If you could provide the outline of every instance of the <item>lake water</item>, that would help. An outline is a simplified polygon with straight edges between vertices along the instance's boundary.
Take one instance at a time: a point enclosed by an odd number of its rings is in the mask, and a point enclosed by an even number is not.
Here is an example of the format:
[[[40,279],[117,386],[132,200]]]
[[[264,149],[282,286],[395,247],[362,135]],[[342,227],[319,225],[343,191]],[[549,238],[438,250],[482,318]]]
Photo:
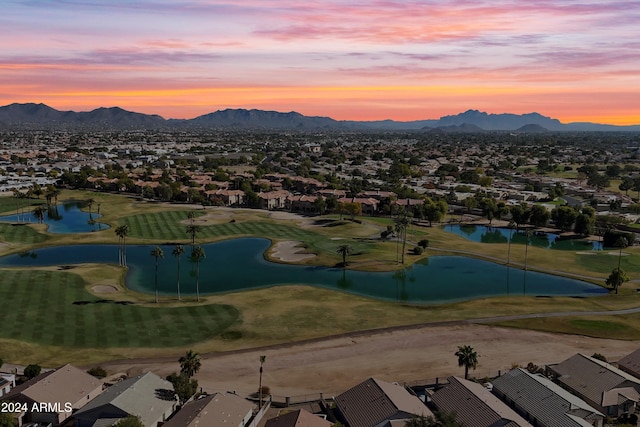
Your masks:
[[[362,272],[334,268],[278,264],[264,260],[264,253],[270,245],[270,240],[259,238],[241,238],[203,245],[207,256],[200,263],[200,294],[238,291],[287,284],[306,284],[360,295],[383,300],[416,303],[440,303],[503,295],[566,296],[588,296],[608,293],[605,289],[586,282],[545,274],[511,268],[477,259],[453,256],[433,256],[407,269],[394,272]],[[31,252],[11,255],[0,258],[0,266],[32,266],[61,265],[92,262],[118,264],[118,245],[77,245],[39,249]],[[135,291],[154,293],[155,258],[150,255],[153,245],[127,245],[128,274],[126,278],[127,286]],[[158,288],[161,294],[176,295],[177,260],[171,253],[175,246],[163,245],[164,258],[159,260]],[[181,259],[181,294],[195,294],[195,264],[189,261],[190,247],[186,246]]]
[[[445,231],[453,233],[472,241],[486,243],[508,243],[510,236],[512,244],[525,244],[527,241],[527,237],[522,231],[518,232],[504,228],[489,227],[482,225],[466,225],[452,224],[442,227]],[[542,248],[561,250],[584,251],[594,251],[603,250],[602,243],[594,240],[574,239],[561,239],[558,234],[550,233],[540,233],[529,237],[529,245]]]
[[[50,206],[45,213],[44,222],[47,226],[47,231],[52,233],[61,234],[82,233],[99,231],[109,229],[108,225],[101,223],[96,220],[103,216],[94,212],[90,214],[81,209],[87,204],[78,200],[57,205]],[[24,214],[0,216],[0,221],[13,222],[38,223],[37,217],[32,212],[33,206],[25,208]],[[96,204],[92,208],[96,210]]]

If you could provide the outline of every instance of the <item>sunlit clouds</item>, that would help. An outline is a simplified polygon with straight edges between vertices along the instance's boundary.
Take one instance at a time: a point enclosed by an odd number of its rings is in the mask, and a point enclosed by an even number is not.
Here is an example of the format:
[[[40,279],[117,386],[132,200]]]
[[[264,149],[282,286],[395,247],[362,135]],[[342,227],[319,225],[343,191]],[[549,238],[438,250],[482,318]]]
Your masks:
[[[473,108],[493,113],[526,113],[535,111],[564,121],[592,121],[617,124],[640,123],[640,1],[433,1],[256,1],[231,2],[198,0],[183,1],[11,0],[4,3],[0,23],[0,104],[41,101],[59,109],[87,110],[103,106],[115,106],[171,118],[189,118],[224,108],[257,108],[358,120],[396,119],[405,120],[436,118]]]

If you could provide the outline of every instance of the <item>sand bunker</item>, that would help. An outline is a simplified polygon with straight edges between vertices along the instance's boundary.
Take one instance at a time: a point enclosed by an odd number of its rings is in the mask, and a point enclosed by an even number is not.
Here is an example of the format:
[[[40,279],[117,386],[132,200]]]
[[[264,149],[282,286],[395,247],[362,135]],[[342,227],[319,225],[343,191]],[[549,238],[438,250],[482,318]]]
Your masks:
[[[295,241],[282,241],[275,244],[272,249],[270,255],[273,258],[285,262],[298,262],[313,258],[317,255],[308,253],[303,253],[304,249],[301,242]]]
[[[93,292],[100,293],[112,293],[119,292],[117,288],[111,285],[96,285],[91,288]]]

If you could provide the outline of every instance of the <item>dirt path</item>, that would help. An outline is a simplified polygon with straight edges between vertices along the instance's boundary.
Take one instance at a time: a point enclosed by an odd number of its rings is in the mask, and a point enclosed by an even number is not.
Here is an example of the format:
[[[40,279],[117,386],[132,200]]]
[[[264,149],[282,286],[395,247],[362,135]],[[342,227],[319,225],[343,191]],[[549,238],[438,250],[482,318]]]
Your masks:
[[[294,396],[322,392],[329,395],[340,392],[371,376],[390,381],[406,382],[462,374],[454,354],[459,345],[471,345],[480,355],[480,363],[476,375],[496,374],[498,370],[508,370],[514,364],[526,365],[529,361],[539,365],[561,361],[577,352],[588,354],[601,353],[614,361],[640,347],[640,342],[610,340],[469,324],[450,326],[432,326],[349,337],[330,338],[313,342],[240,352],[202,355],[202,367],[197,377],[201,386],[209,392],[232,390],[247,395],[257,388],[259,356],[266,355],[263,383],[269,386],[273,395]],[[150,370],[162,376],[180,369],[176,360],[156,360],[116,361],[101,365],[111,372],[128,372],[132,374]]]

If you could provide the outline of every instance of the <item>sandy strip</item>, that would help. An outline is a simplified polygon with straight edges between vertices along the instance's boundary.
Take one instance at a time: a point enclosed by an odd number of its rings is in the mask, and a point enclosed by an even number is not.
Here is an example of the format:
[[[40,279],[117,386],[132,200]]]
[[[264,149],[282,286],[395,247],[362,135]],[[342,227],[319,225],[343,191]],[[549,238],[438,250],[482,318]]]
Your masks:
[[[101,293],[112,293],[119,292],[117,288],[111,285],[96,285],[91,288],[92,292]]]
[[[600,353],[614,361],[640,347],[640,342],[610,340],[479,325],[458,325],[454,326],[437,326],[370,334],[362,336],[332,338],[316,342],[243,352],[203,355],[201,371],[196,375],[200,385],[208,392],[232,390],[247,395],[258,387],[259,355],[266,355],[263,384],[269,386],[274,395],[293,396],[322,392],[329,394],[339,393],[371,376],[387,381],[408,382],[463,374],[463,369],[458,367],[454,354],[458,346],[471,345],[480,355],[478,369],[469,373],[479,377],[509,370],[514,363],[525,367],[530,362],[540,365],[559,362],[579,352],[589,355]],[[175,360],[142,360],[113,362],[102,365],[110,372],[128,372],[134,374],[151,370],[163,376],[180,369],[175,356]]]
[[[301,242],[297,241],[283,241],[275,243],[270,253],[271,258],[285,262],[298,262],[313,258],[317,255],[313,254],[307,253],[301,253],[304,249]]]

